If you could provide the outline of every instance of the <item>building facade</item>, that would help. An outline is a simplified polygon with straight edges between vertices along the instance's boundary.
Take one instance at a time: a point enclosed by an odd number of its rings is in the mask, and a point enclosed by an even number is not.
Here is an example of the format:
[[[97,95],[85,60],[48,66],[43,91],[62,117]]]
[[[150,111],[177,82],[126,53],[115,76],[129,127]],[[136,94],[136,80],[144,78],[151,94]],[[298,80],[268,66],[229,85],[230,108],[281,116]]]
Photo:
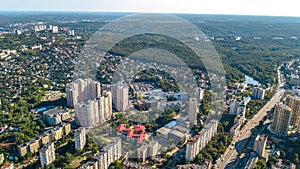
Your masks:
[[[259,157],[263,158],[267,158],[267,154],[265,150],[266,148],[267,137],[263,135],[258,135],[255,140],[254,144],[253,151],[255,151]]]
[[[287,97],[285,101],[285,104],[290,107],[292,111],[291,124],[292,125],[299,125],[300,109],[300,97],[296,96],[293,96],[291,95]]]
[[[199,133],[189,139],[186,145],[186,153],[185,157],[186,161],[192,161],[206,145],[214,136],[217,132],[218,125],[218,121],[216,120],[211,120]]]
[[[252,92],[252,97],[253,97],[260,100],[264,99],[265,91],[266,90],[260,87],[255,87]]]
[[[53,142],[49,142],[40,149],[39,154],[40,161],[42,168],[44,168],[48,165],[52,163],[55,159],[55,151],[54,144]]]
[[[189,101],[189,103],[188,116],[191,123],[191,124],[196,125],[197,125],[197,121],[198,107],[198,100],[195,98],[190,98]]]
[[[85,128],[81,127],[82,128],[77,129],[74,136],[75,144],[75,148],[78,152],[79,151],[83,149],[86,143],[86,133]]]
[[[118,111],[124,112],[128,107],[129,103],[128,98],[128,90],[129,88],[127,86],[119,84],[114,84],[112,87],[113,100],[115,107]]]
[[[277,135],[282,136],[286,136],[288,135],[288,131],[290,124],[292,115],[292,111],[291,108],[285,105],[281,102],[278,104],[276,104],[274,112],[273,120],[272,123],[271,128]]]

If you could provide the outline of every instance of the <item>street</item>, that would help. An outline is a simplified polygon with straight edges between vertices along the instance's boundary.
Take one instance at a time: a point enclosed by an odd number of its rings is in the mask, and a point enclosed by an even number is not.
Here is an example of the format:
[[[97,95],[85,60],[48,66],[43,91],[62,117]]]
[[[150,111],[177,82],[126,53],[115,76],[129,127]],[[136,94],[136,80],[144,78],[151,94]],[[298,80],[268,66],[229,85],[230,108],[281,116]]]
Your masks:
[[[285,90],[283,89],[278,89],[278,90],[267,104],[251,119],[247,122],[243,129],[237,132],[233,139],[233,145],[230,145],[225,152],[223,156],[224,160],[217,162],[216,166],[221,169],[228,168],[233,168],[228,165],[228,163],[234,162],[236,160],[238,156],[240,151],[244,148],[247,141],[251,135],[251,130],[257,127],[258,126],[260,121],[267,115],[267,111],[273,107],[275,106],[275,104],[279,102],[281,97],[283,96]]]

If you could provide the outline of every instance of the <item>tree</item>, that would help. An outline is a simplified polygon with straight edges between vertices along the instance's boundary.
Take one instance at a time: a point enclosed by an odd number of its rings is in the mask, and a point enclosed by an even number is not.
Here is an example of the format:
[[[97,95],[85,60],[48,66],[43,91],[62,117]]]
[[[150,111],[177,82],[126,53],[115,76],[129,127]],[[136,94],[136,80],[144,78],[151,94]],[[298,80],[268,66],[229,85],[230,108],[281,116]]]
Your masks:
[[[294,156],[295,163],[299,163],[299,155],[296,153]]]

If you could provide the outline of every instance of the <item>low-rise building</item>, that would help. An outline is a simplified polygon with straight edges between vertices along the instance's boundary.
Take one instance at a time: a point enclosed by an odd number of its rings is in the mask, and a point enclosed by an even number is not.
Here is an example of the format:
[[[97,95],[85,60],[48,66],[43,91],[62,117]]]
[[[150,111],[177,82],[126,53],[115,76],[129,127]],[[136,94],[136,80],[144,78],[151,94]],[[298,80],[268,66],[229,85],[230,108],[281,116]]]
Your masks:
[[[18,152],[21,157],[25,156],[28,152],[28,144],[26,143],[24,144],[18,145]]]
[[[33,154],[37,153],[40,147],[39,138],[37,137],[35,138],[29,142],[29,152]]]
[[[61,123],[65,120],[71,117],[70,113],[65,109],[64,109],[61,107],[55,107],[55,108],[47,110],[43,112],[43,120],[49,125],[57,125]]]
[[[160,127],[162,128],[159,128],[156,132],[157,135],[160,140],[161,141],[167,143],[168,143],[168,136],[171,130],[169,128],[165,127]]]
[[[40,136],[36,137],[30,141],[23,144],[17,146],[19,154],[22,157],[26,155],[29,152],[33,154],[37,152],[41,146],[47,144],[48,142],[55,141],[61,139],[64,133],[66,134],[66,135],[70,133],[71,127],[72,126],[68,123],[63,123],[63,124],[52,129],[46,131],[42,134]]]

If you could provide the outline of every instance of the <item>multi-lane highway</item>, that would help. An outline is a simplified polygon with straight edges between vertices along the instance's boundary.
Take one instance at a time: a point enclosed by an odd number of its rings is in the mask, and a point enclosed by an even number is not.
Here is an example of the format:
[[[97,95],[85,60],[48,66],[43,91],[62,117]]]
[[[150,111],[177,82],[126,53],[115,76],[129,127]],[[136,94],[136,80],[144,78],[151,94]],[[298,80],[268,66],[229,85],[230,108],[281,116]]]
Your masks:
[[[233,139],[233,145],[229,146],[223,156],[222,160],[218,161],[216,165],[216,167],[221,169],[228,168],[232,168],[229,163],[234,162],[238,156],[238,151],[242,150],[247,142],[247,141],[251,135],[251,129],[257,128],[255,127],[258,126],[260,121],[267,115],[267,111],[271,109],[275,104],[279,102],[284,93],[284,89],[278,89],[277,91],[271,99],[254,117],[248,121],[246,125],[240,131],[236,133]]]

